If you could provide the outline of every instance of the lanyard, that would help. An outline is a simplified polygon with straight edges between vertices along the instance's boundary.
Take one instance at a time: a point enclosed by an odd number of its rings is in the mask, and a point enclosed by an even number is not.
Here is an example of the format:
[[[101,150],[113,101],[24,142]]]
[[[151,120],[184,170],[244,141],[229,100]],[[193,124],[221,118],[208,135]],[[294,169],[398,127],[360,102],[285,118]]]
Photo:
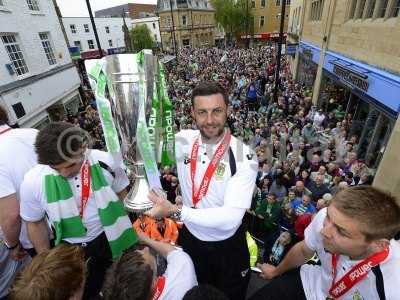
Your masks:
[[[159,278],[158,276],[156,287],[154,294],[152,298],[152,300],[158,300],[162,293],[164,289],[165,285],[166,278],[164,276],[160,276]]]
[[[7,128],[4,130],[0,132],[0,136],[1,135],[11,130],[13,128],[10,127],[8,128]]]
[[[335,283],[337,272],[337,263],[340,255],[332,254],[332,272],[333,278],[331,287],[329,290],[329,296],[327,299],[331,298],[336,299],[342,296],[349,291],[352,287],[365,278],[370,270],[377,265],[378,265],[388,257],[389,252],[389,248],[383,249],[383,251],[376,253],[362,261],[356,265],[349,271],[339,280]]]
[[[216,150],[211,161],[210,162],[207,168],[199,188],[196,192],[195,187],[195,176],[197,164],[198,151],[199,147],[199,138],[196,139],[193,145],[191,155],[190,165],[192,186],[192,196],[193,206],[196,207],[197,203],[207,194],[208,188],[212,177],[219,163],[230,143],[231,135],[228,131],[224,136],[223,140]]]
[[[80,216],[82,219],[83,215],[83,214],[88,202],[90,193],[90,183],[91,179],[90,172],[90,167],[89,162],[90,161],[86,160],[83,165],[81,173],[81,183],[82,187],[81,198],[81,203]]]

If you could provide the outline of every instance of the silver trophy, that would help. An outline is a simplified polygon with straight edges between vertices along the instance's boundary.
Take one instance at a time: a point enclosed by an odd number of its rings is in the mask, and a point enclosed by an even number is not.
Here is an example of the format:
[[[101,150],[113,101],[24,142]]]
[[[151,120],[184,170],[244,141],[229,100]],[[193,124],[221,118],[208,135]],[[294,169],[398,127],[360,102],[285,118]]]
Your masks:
[[[149,191],[153,190],[159,195],[166,197],[161,188],[159,171],[153,168],[151,173],[148,169],[149,161],[152,166],[156,166],[157,154],[157,148],[159,141],[156,134],[152,137],[148,146],[149,140],[140,140],[138,136],[138,130],[144,129],[139,124],[148,124],[152,108],[153,93],[156,83],[158,63],[157,58],[153,55],[151,50],[144,50],[143,55],[144,59],[140,65],[138,62],[138,54],[120,54],[107,56],[103,58],[104,61],[103,70],[107,78],[107,82],[114,122],[120,137],[122,157],[128,170],[128,175],[133,181],[133,186],[125,200],[124,204],[127,210],[140,213],[151,208],[153,204],[148,198]],[[145,146],[147,151],[145,156],[140,150]],[[147,159],[146,169],[143,155]],[[150,156],[149,148],[152,151]]]

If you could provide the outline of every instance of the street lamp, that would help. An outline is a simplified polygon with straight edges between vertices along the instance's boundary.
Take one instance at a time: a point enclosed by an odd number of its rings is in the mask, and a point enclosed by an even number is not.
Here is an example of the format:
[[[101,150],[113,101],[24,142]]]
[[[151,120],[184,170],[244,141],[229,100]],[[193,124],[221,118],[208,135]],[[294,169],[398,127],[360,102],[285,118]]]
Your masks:
[[[176,55],[176,61],[178,61],[178,56],[176,42],[174,26],[174,20],[172,6],[172,0],[169,0],[170,5],[170,9],[172,25],[171,33],[173,41],[174,47],[175,57]]]
[[[279,77],[281,65],[281,55],[283,39],[283,31],[284,27],[285,15],[286,0],[281,0],[281,9],[280,28],[278,44],[277,61],[277,63],[275,73],[275,81],[274,92],[273,96],[274,102],[277,102],[278,98],[278,90],[280,83],[280,79]]]
[[[100,57],[101,59],[103,56],[103,50],[102,50],[98,35],[96,25],[93,16],[90,3],[89,0],[86,0],[86,3],[90,18],[92,26],[96,41]]]

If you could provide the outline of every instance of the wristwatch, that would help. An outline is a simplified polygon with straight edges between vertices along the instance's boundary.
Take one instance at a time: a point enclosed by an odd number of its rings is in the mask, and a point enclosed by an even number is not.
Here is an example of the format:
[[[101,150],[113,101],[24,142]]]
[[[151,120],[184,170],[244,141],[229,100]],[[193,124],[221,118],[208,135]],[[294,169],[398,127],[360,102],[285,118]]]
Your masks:
[[[175,212],[173,212],[170,216],[170,218],[174,220],[175,221],[181,221],[182,215],[182,208],[180,207],[178,207]]]
[[[13,246],[7,245],[9,244],[5,241],[4,240],[4,244],[8,250],[12,250],[18,247],[20,243],[19,241]]]

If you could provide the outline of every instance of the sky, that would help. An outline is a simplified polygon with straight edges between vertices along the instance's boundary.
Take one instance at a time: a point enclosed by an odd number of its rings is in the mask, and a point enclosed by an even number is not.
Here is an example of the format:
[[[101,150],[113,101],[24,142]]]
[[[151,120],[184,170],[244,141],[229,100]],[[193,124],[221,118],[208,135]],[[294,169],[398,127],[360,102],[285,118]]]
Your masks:
[[[56,0],[57,3],[61,11],[63,17],[85,17],[89,16],[86,4],[86,0]],[[104,9],[110,7],[116,6],[128,3],[135,3],[156,4],[158,0],[139,0],[135,1],[123,0],[90,0],[90,4],[92,9],[93,15],[96,10]]]

